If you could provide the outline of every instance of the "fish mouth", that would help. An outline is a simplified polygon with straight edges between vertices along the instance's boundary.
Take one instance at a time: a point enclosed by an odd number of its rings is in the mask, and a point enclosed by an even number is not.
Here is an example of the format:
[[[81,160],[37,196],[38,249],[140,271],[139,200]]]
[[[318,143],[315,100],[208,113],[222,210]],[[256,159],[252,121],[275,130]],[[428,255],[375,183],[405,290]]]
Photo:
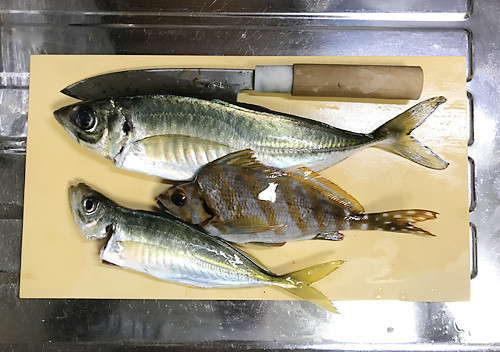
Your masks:
[[[65,106],[53,112],[54,117],[58,123],[62,126],[71,137],[78,142],[79,140],[78,132],[75,128],[71,122],[69,115],[70,114],[71,106]]]
[[[65,106],[65,107],[60,108],[53,113],[53,114],[55,118],[60,124],[64,126],[64,117],[68,115],[70,107],[69,106]]]
[[[78,194],[77,196],[78,190],[78,186],[72,185],[69,188],[69,192],[70,204],[73,211],[74,212],[77,207],[77,206],[79,203]]]
[[[157,197],[157,204],[158,208],[164,211],[169,214],[173,215],[168,209],[165,205],[162,200],[162,196],[161,195]]]

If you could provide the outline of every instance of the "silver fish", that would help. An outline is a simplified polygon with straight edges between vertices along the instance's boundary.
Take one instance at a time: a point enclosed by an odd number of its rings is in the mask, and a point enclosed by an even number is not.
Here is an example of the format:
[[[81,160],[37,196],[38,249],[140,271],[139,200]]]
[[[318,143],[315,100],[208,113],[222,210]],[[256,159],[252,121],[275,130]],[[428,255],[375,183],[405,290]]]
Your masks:
[[[191,180],[200,167],[226,154],[243,149],[252,149],[259,160],[265,164],[279,168],[288,168],[298,165],[304,165],[316,171],[324,169],[341,161],[357,151],[369,147],[377,147],[404,157],[423,166],[435,169],[445,169],[449,164],[410,136],[411,131],[420,125],[438,106],[447,100],[443,97],[436,97],[421,102],[368,134],[357,133],[339,129],[317,121],[267,110],[259,107],[242,104],[238,105],[216,100],[209,101],[190,97],[151,95],[108,98],[99,100],[82,102],[64,107],[54,112],[55,118],[80,145],[100,156],[111,159],[116,167],[173,180]]]
[[[432,211],[417,209],[395,210],[378,213],[366,213],[359,202],[335,184],[316,173],[304,167],[286,171],[266,166],[257,161],[249,149],[229,154],[202,167],[193,181],[179,182],[158,197],[158,205],[171,214],[188,222],[201,226],[212,234],[232,242],[265,245],[312,239],[339,240],[344,237],[340,231],[353,229],[386,231],[429,236],[435,236],[429,232],[416,226],[415,223],[437,218],[437,213]]]
[[[124,268],[142,272],[163,280],[195,287],[210,288],[241,288],[261,286],[277,286],[332,312],[337,312],[331,302],[321,293],[309,285],[328,275],[342,264],[341,260],[329,262],[305,269],[283,275],[275,275],[223,240],[209,235],[204,230],[174,218],[166,217],[150,212],[124,208],[84,184],[70,187],[70,201],[75,222],[87,239],[100,239],[111,236],[100,254],[100,258],[104,261]]]

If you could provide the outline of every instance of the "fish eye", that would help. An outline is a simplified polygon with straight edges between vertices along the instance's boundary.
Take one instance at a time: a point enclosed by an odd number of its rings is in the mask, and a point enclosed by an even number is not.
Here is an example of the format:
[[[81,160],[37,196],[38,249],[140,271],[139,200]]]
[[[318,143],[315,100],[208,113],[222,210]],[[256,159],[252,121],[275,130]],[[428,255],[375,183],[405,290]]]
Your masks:
[[[86,197],[83,201],[83,207],[86,213],[88,214],[92,214],[97,209],[98,205],[98,201],[95,199],[91,197],[87,198]]]
[[[96,122],[96,118],[94,110],[91,107],[87,106],[81,106],[77,111],[77,113],[75,119],[76,124],[81,128],[86,131],[88,131],[95,127]]]
[[[186,201],[186,197],[184,193],[181,191],[175,191],[171,196],[171,200],[173,204],[177,206],[181,206],[185,205]]]

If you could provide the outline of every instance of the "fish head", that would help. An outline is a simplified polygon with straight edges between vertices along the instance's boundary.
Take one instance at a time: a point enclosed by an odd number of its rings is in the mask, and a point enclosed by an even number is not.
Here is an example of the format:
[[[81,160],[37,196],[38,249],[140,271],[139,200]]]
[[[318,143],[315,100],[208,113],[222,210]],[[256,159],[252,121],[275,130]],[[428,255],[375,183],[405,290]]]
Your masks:
[[[215,213],[208,205],[205,199],[201,194],[200,187],[194,182],[180,182],[169,189],[157,198],[157,203],[159,207],[172,215],[190,223],[202,226],[210,221],[214,217]]]
[[[123,139],[121,135],[125,134],[120,127],[118,130],[114,128],[118,121],[124,119],[121,115],[120,109],[116,108],[112,98],[92,101],[85,101],[63,107],[54,112],[55,119],[59,122],[72,138],[76,140],[78,144],[100,156],[114,158],[113,151],[120,148],[115,145]]]
[[[86,238],[91,240],[96,239],[101,239],[107,237],[113,226],[112,213],[112,209],[116,204],[98,192],[81,182],[80,184],[70,187],[70,202],[74,219],[79,228]]]

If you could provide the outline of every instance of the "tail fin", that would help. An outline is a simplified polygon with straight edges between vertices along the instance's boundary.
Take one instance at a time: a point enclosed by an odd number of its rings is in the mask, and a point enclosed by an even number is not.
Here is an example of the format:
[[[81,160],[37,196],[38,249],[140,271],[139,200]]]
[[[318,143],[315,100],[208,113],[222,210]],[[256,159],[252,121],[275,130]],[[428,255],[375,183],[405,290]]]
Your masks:
[[[391,211],[379,213],[375,213],[360,215],[360,221],[356,228],[359,228],[369,230],[375,230],[405,233],[426,236],[435,236],[435,235],[421,228],[414,226],[414,223],[435,219],[438,214],[437,212],[427,210],[411,209],[403,210]]]
[[[338,312],[335,307],[327,297],[309,285],[325,277],[338,268],[345,261],[341,260],[334,261],[325,263],[297,271],[281,276],[279,277],[285,280],[289,283],[294,283],[293,288],[288,285],[282,287],[288,291],[325,309],[331,312],[338,314]]]
[[[449,164],[434,153],[434,152],[409,135],[412,131],[423,123],[436,109],[440,105],[447,101],[443,96],[428,99],[419,103],[386,123],[372,132],[374,139],[386,141],[375,147],[394,153],[426,167],[439,170],[445,169]]]

